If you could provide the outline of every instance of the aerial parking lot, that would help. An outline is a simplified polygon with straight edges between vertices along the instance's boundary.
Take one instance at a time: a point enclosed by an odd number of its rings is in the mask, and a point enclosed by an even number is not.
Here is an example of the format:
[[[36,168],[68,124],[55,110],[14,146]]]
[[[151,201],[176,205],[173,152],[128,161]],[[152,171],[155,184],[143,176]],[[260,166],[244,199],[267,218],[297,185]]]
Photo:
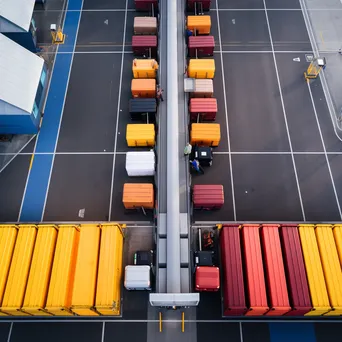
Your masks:
[[[341,181],[339,175],[341,161],[341,142],[335,133],[331,117],[325,100],[325,96],[319,78],[307,84],[303,74],[309,64],[308,59],[313,54],[301,9],[298,1],[287,2],[266,0],[253,2],[231,2],[217,1],[215,9],[211,10],[212,30],[216,43],[214,57],[216,65],[216,73],[214,81],[214,96],[218,101],[218,111],[216,122],[221,123],[221,141],[219,147],[215,148],[213,166],[205,169],[205,174],[201,176],[195,175],[192,179],[192,184],[206,184],[219,183],[224,185],[225,203],[221,211],[194,213],[194,221],[335,221],[341,220],[340,200],[341,196]]]

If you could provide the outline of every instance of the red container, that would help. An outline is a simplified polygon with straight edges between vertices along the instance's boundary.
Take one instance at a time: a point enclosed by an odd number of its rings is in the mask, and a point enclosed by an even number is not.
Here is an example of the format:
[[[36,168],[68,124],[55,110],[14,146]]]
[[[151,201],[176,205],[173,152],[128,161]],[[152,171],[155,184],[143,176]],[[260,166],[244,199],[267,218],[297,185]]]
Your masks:
[[[224,225],[221,231],[220,239],[222,272],[223,284],[223,316],[238,316],[242,315],[247,311],[244,288],[244,281],[242,263],[239,229],[239,225]]]
[[[264,272],[261,249],[259,231],[259,225],[245,224],[241,230],[242,238],[243,261],[245,268],[246,283],[248,311],[246,313],[247,316],[260,316],[265,314],[269,309],[267,302],[266,290]]]
[[[298,230],[296,225],[282,226],[280,229],[280,235],[284,259],[285,273],[287,277],[287,281],[290,300],[290,304],[293,309],[287,313],[286,316],[302,316],[311,311],[312,307],[306,273]]]
[[[154,58],[156,58],[157,54],[157,36],[153,35],[137,35],[132,37],[132,50],[135,56],[144,56]]]
[[[215,121],[217,112],[217,100],[214,98],[191,98],[190,101],[189,109],[190,113],[190,119],[191,121],[195,121],[199,118],[200,121]]]
[[[194,209],[203,209],[210,210],[219,209],[223,206],[224,202],[224,192],[223,185],[193,185],[193,205]]]
[[[215,45],[215,41],[213,36],[191,36],[189,37],[188,48],[188,56],[191,57],[196,57],[196,49],[197,51],[197,57],[202,57],[213,56],[214,52]]]
[[[195,283],[196,285],[195,287],[196,291],[218,291],[220,287],[220,282],[219,269],[218,267],[206,266],[198,266],[196,269]]]
[[[151,12],[153,7],[155,13],[158,9],[158,0],[134,0],[136,12],[137,11]]]
[[[264,224],[261,229],[261,238],[265,270],[270,310],[265,314],[269,316],[280,316],[285,314],[291,310],[288,294],[283,260],[281,247],[279,234],[278,225],[272,225]]]
[[[211,10],[210,9],[211,4],[211,0],[203,0],[199,1],[191,0],[187,0],[187,7],[188,11],[194,11],[195,7],[195,2],[196,4],[197,12],[198,14],[200,10],[207,11]]]

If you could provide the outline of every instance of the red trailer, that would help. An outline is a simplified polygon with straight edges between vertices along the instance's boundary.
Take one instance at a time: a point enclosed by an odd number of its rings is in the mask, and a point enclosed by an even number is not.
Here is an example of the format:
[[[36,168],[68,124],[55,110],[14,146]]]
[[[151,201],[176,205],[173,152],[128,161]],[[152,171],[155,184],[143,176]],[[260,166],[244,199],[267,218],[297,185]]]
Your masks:
[[[187,0],[187,10],[190,11],[194,11],[196,6],[197,13],[198,12],[205,11],[209,11],[210,9],[211,4],[211,0],[202,0],[198,1],[194,0]]]
[[[269,309],[267,302],[266,290],[264,272],[261,249],[259,231],[259,225],[245,224],[241,230],[242,238],[243,262],[244,262],[246,278],[247,302],[248,311],[246,313],[247,316],[260,316],[265,314]]]
[[[196,285],[195,287],[196,291],[218,291],[220,287],[220,282],[219,269],[218,267],[210,266],[197,266],[196,269],[195,283]]]
[[[152,8],[155,13],[158,9],[158,0],[134,0],[135,6],[136,11],[150,12],[151,11],[152,13]]]
[[[217,99],[213,98],[191,98],[190,101],[189,109],[190,113],[190,120],[193,121],[215,121],[218,107],[217,106]]]
[[[189,37],[188,46],[188,57],[202,57],[213,56],[214,52],[215,45],[215,41],[213,36],[191,36]],[[197,54],[196,56],[196,52],[197,50]]]
[[[281,247],[279,233],[279,225],[263,224],[261,230],[261,238],[265,270],[270,310],[265,314],[271,316],[280,316],[285,314],[291,310],[288,294],[283,260]]]
[[[194,185],[193,188],[193,197],[192,195],[194,209],[210,210],[214,210],[219,209],[223,206],[224,202],[224,192],[223,185]]]
[[[287,281],[290,300],[290,304],[293,309],[286,314],[288,316],[302,316],[312,310],[312,306],[310,296],[308,284],[300,240],[299,233],[296,225],[288,225],[280,227],[280,235],[284,259],[285,273],[287,277]]]
[[[239,229],[239,225],[224,225],[221,231],[220,239],[221,259],[223,283],[223,316],[238,316],[243,315],[247,311],[244,288],[244,281],[242,263]]]
[[[157,56],[157,36],[155,35],[136,35],[132,37],[132,50],[135,56],[143,56],[151,58],[156,58]]]

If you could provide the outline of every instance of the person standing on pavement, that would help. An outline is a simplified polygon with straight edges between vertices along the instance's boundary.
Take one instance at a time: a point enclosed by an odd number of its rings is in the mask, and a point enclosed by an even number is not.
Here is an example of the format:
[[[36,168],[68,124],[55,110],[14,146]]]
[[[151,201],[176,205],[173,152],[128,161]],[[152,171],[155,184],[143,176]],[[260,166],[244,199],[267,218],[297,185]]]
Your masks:
[[[186,156],[191,154],[192,150],[192,145],[189,143],[188,142],[184,149],[184,155]]]
[[[195,159],[192,161],[190,161],[191,164],[194,169],[197,173],[204,174],[204,170],[203,169],[200,165],[199,161]]]
[[[158,104],[161,100],[163,103],[163,90],[160,86],[159,84],[157,87],[157,94]]]

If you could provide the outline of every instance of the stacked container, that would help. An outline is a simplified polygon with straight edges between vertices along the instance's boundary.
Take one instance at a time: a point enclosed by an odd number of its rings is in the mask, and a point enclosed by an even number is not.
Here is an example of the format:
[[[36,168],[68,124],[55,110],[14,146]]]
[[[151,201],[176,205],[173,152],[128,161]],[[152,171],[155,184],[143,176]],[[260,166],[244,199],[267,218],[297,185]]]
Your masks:
[[[132,68],[133,78],[131,84],[131,89],[132,97],[129,101],[129,111],[131,120],[140,123],[128,124],[126,128],[126,139],[128,147],[154,147],[156,138],[155,126],[157,113],[157,75],[159,66],[157,61],[158,57],[158,24],[156,15],[159,11],[158,4],[158,0],[135,0],[135,10],[141,12],[147,12],[147,16],[138,16],[134,18],[134,34],[132,38],[132,50],[135,57],[132,63]],[[125,183],[123,187],[123,194],[122,201],[126,210],[142,210],[145,215],[145,209],[154,210],[154,186],[150,183]],[[135,177],[155,176],[155,155],[153,150],[149,151],[134,151],[126,153],[126,169],[128,176]]]

